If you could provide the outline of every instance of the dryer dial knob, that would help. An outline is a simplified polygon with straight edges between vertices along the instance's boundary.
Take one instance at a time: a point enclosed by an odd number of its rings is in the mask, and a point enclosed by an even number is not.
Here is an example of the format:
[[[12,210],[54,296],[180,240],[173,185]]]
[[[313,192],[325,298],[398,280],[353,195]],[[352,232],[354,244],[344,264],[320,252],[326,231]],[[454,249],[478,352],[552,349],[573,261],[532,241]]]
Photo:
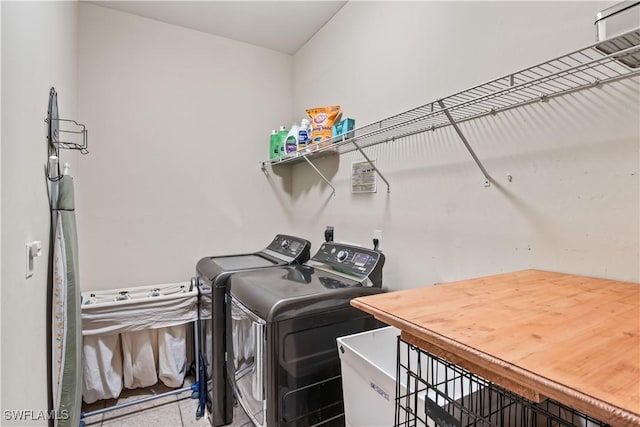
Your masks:
[[[286,249],[290,246],[290,242],[287,240],[283,240],[280,245],[282,249]]]
[[[340,262],[341,262],[345,261],[348,257],[348,252],[344,250],[342,250],[338,252],[337,256],[337,260]]]

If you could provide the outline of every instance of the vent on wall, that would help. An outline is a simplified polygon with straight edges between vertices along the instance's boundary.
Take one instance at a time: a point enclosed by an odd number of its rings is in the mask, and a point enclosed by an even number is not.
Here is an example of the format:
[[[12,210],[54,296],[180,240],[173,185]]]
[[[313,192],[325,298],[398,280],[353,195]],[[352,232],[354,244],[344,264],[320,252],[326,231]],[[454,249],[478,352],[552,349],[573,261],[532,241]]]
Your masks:
[[[596,15],[596,22],[595,20],[597,41],[602,42],[595,46],[599,50],[608,55],[621,52],[620,56],[614,56],[614,59],[632,68],[636,68],[640,67],[640,52],[634,49],[630,51],[630,48],[640,45],[640,7],[640,1],[626,1],[603,10]]]

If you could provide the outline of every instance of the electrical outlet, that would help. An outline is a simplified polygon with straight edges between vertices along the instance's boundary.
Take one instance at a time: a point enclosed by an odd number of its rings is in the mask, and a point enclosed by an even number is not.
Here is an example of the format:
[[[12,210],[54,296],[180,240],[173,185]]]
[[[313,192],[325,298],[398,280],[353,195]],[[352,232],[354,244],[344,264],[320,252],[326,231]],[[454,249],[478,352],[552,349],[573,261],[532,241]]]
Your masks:
[[[378,241],[378,250],[382,250],[382,230],[373,230],[373,239],[377,239]]]

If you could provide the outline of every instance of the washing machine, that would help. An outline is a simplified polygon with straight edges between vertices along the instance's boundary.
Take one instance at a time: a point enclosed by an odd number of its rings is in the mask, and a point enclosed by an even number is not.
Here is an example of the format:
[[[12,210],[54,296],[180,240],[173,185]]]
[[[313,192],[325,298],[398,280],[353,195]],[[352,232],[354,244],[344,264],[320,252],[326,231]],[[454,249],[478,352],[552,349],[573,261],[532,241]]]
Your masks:
[[[209,420],[214,427],[232,423],[234,402],[229,382],[226,377],[227,371],[225,362],[227,309],[225,303],[228,280],[235,274],[242,271],[262,270],[301,264],[309,259],[311,245],[308,240],[288,235],[278,234],[266,248],[254,253],[206,257],[199,260],[196,266],[199,295],[199,312],[204,324],[204,332],[202,348],[203,373],[206,378],[206,390],[201,390],[202,395],[206,395],[206,404],[209,410]]]
[[[317,253],[305,264],[237,274],[230,278],[229,296],[231,308],[229,312],[227,350],[229,376],[239,403],[256,426],[344,426],[344,412],[340,364],[335,338],[377,328],[383,326],[371,316],[350,306],[350,302],[353,298],[382,292],[382,268],[386,259],[382,253],[361,247],[330,242],[323,244]]]

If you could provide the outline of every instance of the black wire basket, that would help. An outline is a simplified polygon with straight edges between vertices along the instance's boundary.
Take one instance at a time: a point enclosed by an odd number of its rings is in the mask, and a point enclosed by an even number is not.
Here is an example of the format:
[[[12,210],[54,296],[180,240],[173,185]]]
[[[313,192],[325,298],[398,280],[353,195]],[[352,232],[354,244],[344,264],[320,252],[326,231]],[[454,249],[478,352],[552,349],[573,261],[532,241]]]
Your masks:
[[[606,426],[606,424],[561,403],[548,399],[540,403],[535,403],[476,375],[463,368],[408,343],[398,337],[397,360],[395,427],[418,427],[423,426],[436,427],[486,426],[507,427],[567,427],[571,426],[582,427]]]

